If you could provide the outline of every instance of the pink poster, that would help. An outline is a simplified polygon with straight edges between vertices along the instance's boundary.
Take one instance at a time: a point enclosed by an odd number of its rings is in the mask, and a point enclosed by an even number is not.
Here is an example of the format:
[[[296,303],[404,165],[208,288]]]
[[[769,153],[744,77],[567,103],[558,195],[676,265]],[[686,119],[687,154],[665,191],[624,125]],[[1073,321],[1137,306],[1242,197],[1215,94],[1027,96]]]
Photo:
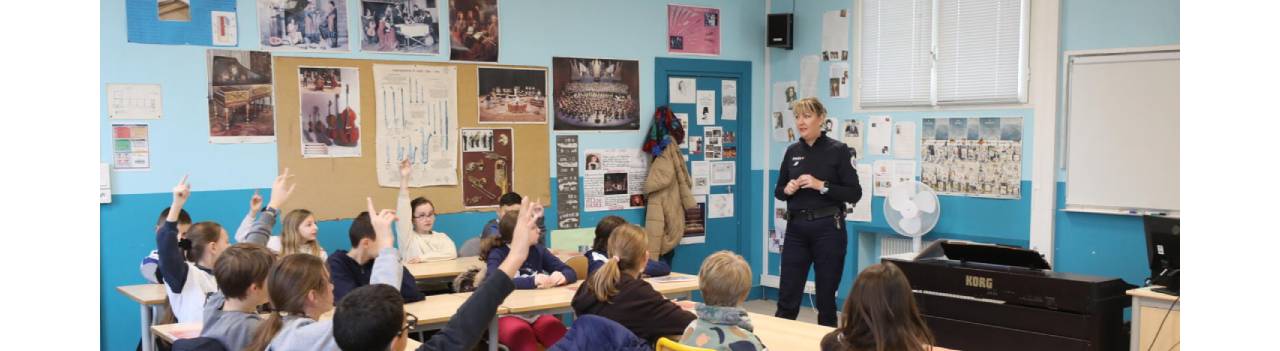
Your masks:
[[[718,56],[720,52],[720,26],[719,9],[678,5],[668,5],[668,52],[678,54],[689,54]]]

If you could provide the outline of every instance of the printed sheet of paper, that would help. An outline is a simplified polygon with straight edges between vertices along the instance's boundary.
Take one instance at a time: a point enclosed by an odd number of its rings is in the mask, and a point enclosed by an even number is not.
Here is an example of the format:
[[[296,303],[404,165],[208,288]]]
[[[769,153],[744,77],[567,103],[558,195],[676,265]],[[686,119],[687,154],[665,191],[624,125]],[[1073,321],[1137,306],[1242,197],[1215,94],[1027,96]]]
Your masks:
[[[107,84],[107,106],[109,119],[160,119],[163,111],[162,86],[158,84]]]
[[[707,218],[726,218],[733,217],[734,211],[733,194],[711,194],[709,197]]]
[[[873,210],[872,207],[872,186],[873,178],[872,165],[856,165],[860,187],[863,195],[857,203],[852,205],[846,204],[847,208],[846,221],[871,222]]]
[[[886,196],[893,183],[894,167],[897,165],[891,160],[877,160],[873,162],[873,192],[874,196]]]
[[[818,97],[818,84],[817,86],[818,77],[819,57],[816,55],[809,55],[801,58],[800,65],[800,85],[799,98]]]
[[[864,155],[865,145],[863,136],[864,128],[862,121],[857,119],[851,119],[843,121],[843,130],[841,136],[842,142],[853,149],[854,157],[855,160],[861,159]]]
[[[829,74],[828,78],[829,96],[833,98],[845,98],[849,97],[849,64],[845,62],[834,62],[829,65]]]
[[[798,99],[797,84],[794,80],[784,82],[776,82],[773,86],[771,106],[772,108],[771,116],[768,122],[772,131],[773,140],[777,142],[793,142],[796,138],[795,124],[794,117],[791,112],[791,102]]]
[[[106,163],[100,163],[100,203],[111,203],[111,200],[110,166]]]
[[[768,253],[781,253],[782,249],[783,241],[783,233],[784,229],[778,228],[776,227],[768,230]]]
[[[706,228],[707,204],[707,195],[695,195],[694,198],[697,205],[693,208],[689,208],[685,209],[685,232],[679,244],[692,244],[705,242]]]
[[[870,156],[887,156],[891,155],[892,120],[890,116],[871,116],[870,121],[868,143]]]
[[[710,161],[691,161],[690,167],[691,187],[692,194],[698,195],[701,194],[709,194],[710,192],[711,178]]]
[[[735,185],[736,169],[736,161],[717,161],[715,162],[711,162],[711,185]]]
[[[723,120],[737,120],[737,80],[721,80],[721,105],[722,111],[721,115]]]
[[[894,124],[893,146],[894,157],[900,159],[915,159],[917,155],[916,150],[916,144],[917,140],[916,133],[916,126],[915,122],[905,121],[907,122],[898,122]]]
[[[787,223],[785,216],[787,210],[787,206],[786,202],[774,199],[772,216],[773,216],[773,229],[769,231],[769,251],[775,253],[781,253],[784,242]]]
[[[894,162],[892,177],[889,187],[890,188],[899,184],[909,182],[915,180],[915,173],[917,162],[913,160],[894,160],[890,162]]]
[[[645,207],[646,203],[643,186],[648,172],[649,160],[645,153],[639,149],[587,149],[585,153],[586,164],[583,178],[583,191],[585,211],[593,211],[616,210]]]
[[[300,67],[298,77],[300,112],[300,149],[304,158],[321,158],[360,157],[362,141],[360,123],[364,116],[360,109],[360,88],[359,69],[347,67]]]
[[[688,113],[673,113],[680,122],[682,127],[686,134],[686,137],[679,144],[680,149],[688,149],[689,147],[690,138],[688,137],[689,125],[689,117]]]
[[[715,91],[711,90],[699,90],[696,92],[697,96],[697,103],[696,107],[697,121],[698,125],[715,125],[716,107]]]
[[[457,70],[452,66],[394,65],[375,64],[373,68],[376,105],[376,165],[379,185],[386,187],[398,187],[399,177],[399,159],[410,159],[412,166],[410,187],[458,185],[458,159],[460,142],[456,92]]]
[[[949,195],[1011,199],[1021,198],[1022,140],[1022,117],[1007,117],[1002,118],[924,118],[921,123],[921,182],[930,186],[940,195]]]
[[[149,155],[149,126],[145,124],[112,124],[113,168],[117,170],[150,170]]]
[[[849,36],[850,27],[849,22],[849,15],[847,9],[843,9],[824,12],[822,20],[822,35],[821,48],[824,61],[843,61],[848,60]]]
[[[212,43],[215,46],[236,46],[238,41],[237,33],[236,12],[218,11],[211,11],[212,29],[211,27]]]
[[[696,103],[696,98],[695,92],[696,86],[696,78],[677,78],[673,77],[669,79],[669,103],[673,104],[678,103]]]
[[[723,159],[724,137],[723,127],[704,127],[704,159],[708,161],[718,161]]]
[[[556,144],[557,208],[558,213],[557,228],[580,228],[580,218],[581,200],[579,196],[579,147],[577,135],[556,135]]]

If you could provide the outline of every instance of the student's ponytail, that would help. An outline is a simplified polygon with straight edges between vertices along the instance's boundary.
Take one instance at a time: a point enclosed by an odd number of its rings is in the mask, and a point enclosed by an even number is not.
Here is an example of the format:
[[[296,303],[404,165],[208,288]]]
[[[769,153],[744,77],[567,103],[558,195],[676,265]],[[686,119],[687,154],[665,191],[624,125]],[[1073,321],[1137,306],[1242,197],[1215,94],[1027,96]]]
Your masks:
[[[179,240],[178,247],[183,250],[185,260],[192,262],[199,262],[204,255],[210,243],[219,241],[224,232],[222,226],[215,222],[209,221],[205,221],[193,225],[188,231],[184,239]]]
[[[251,341],[245,348],[246,351],[264,351],[269,345],[276,335],[283,327],[283,317],[279,311],[272,311],[264,321],[260,324]]]
[[[623,273],[634,273],[646,266],[644,261],[647,245],[647,239],[643,229],[633,224],[623,224],[614,229],[608,240],[608,252],[612,255],[588,280],[588,291],[594,295],[598,301],[607,303],[611,297],[618,293],[617,285]]]
[[[267,279],[268,293],[272,305],[275,309],[259,327],[252,340],[245,350],[254,351],[264,351],[283,327],[284,321],[284,314],[299,316],[305,315],[307,297],[310,292],[328,288],[329,280],[324,262],[316,256],[303,253],[298,253],[285,256],[276,262],[272,268]]]

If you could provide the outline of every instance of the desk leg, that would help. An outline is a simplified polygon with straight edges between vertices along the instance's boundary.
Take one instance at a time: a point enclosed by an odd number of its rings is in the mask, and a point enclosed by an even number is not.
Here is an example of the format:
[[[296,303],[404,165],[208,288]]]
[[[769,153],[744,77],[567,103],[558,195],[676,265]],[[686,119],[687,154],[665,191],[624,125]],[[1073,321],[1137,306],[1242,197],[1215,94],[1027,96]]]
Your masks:
[[[141,316],[141,347],[142,351],[152,351],[155,349],[154,338],[150,330],[150,327],[152,323],[152,316],[150,306],[143,304],[139,304]]]
[[[498,341],[498,318],[499,318],[496,314],[491,321],[489,328],[489,343],[488,341],[490,351],[497,351],[499,342]]]

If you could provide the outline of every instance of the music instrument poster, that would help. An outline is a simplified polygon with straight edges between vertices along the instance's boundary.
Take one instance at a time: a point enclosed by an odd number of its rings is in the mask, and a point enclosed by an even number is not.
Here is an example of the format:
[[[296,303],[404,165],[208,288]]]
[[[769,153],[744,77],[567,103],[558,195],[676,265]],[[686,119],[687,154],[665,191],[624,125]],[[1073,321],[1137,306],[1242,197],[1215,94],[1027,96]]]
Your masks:
[[[490,67],[477,67],[478,87],[477,99],[478,124],[543,124],[547,122],[546,69],[533,69]]]
[[[355,68],[323,67],[299,67],[300,132],[303,158],[361,157],[360,98],[359,70]]]
[[[499,129],[481,129],[463,128],[461,134],[463,175],[462,188],[463,203],[465,208],[488,207],[497,206],[501,195],[512,191],[514,184],[514,134],[511,128]]]
[[[207,52],[207,61],[209,76],[209,114],[210,142],[215,143],[269,143],[275,141],[275,120],[274,116],[272,74],[272,61],[270,53],[262,51],[224,50],[212,49]]]
[[[410,187],[439,186],[450,186],[458,184],[458,157],[459,135],[457,83],[457,68],[453,66],[405,65],[375,64],[373,68],[376,100],[376,166],[379,185],[386,187],[399,187],[399,160],[410,159],[412,166]]]

